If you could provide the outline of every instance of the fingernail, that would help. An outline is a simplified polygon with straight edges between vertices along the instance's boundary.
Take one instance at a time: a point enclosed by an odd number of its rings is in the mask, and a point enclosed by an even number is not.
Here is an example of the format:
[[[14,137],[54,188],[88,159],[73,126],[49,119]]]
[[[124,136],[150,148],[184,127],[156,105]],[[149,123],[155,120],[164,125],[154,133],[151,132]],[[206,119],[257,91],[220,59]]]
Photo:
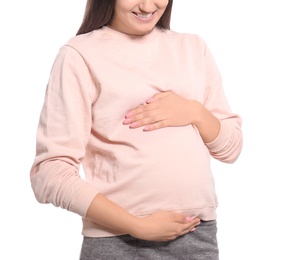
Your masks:
[[[143,129],[143,131],[149,131],[150,129],[150,127],[149,126],[145,126]]]
[[[128,118],[132,116],[133,114],[133,112],[128,112],[125,117]]]
[[[193,232],[197,229],[195,228],[194,228],[190,231]]]
[[[137,124],[139,123],[135,122],[131,124],[130,127],[131,128],[135,128],[139,125]]]
[[[150,98],[146,101],[146,103],[150,103],[154,100],[152,97]]]
[[[193,218],[191,217],[186,217],[186,220],[189,222],[193,220]]]
[[[126,118],[123,122],[123,124],[127,124],[131,123],[131,119],[130,118]]]

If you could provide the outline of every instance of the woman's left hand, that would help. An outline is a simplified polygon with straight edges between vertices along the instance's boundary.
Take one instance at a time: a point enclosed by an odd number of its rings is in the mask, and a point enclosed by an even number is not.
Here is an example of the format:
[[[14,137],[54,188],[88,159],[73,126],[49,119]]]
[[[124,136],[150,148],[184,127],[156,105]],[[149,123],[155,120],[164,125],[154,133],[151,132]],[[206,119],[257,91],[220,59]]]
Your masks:
[[[191,124],[196,120],[197,120],[201,110],[199,109],[203,106],[197,101],[193,100],[188,100],[178,95],[171,91],[156,93],[154,96],[147,100],[145,104],[141,105],[136,108],[129,111],[126,115],[123,124],[128,125],[132,128],[144,127],[143,130],[148,131],[159,129],[164,127],[179,126],[183,126]]]

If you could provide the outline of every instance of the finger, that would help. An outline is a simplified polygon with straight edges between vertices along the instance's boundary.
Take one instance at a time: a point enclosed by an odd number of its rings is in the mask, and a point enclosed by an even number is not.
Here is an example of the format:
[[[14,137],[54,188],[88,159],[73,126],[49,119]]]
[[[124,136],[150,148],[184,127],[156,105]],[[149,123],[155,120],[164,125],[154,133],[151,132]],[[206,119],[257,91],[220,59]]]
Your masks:
[[[150,118],[145,118],[147,119],[137,121],[130,124],[130,128],[134,128],[143,127],[144,125],[143,131],[151,131],[159,129],[165,127],[163,121],[153,122],[154,120]]]
[[[181,235],[191,232],[195,231],[197,226],[199,225],[196,223],[195,224],[191,223],[189,224],[184,224],[183,231],[182,229]]]
[[[195,218],[192,222],[195,226],[199,225],[201,221],[199,218]]]
[[[178,223],[181,224],[189,224],[188,219],[188,217],[186,215],[178,213],[173,213],[173,221]]]
[[[153,109],[153,105],[152,107],[149,103],[149,105],[145,103],[146,104],[142,104],[140,105],[136,108],[129,111],[125,116],[125,118],[129,118],[134,116],[135,115],[140,114]]]
[[[151,131],[163,128],[167,125],[164,124],[164,121],[160,121],[149,125],[146,125],[143,129],[143,131],[148,132],[146,131]]]
[[[167,124],[166,125],[167,120],[165,120],[165,115],[162,114],[157,111],[153,112],[154,111],[148,111],[134,116],[125,120],[124,119],[125,124],[130,121],[130,128],[136,128],[140,127],[145,126],[144,132],[145,131],[149,131],[158,129],[166,126]]]
[[[188,223],[189,224],[179,224],[179,229],[175,234],[176,237],[186,234],[190,232],[194,229],[195,229],[195,225],[194,227],[193,225]]]
[[[138,122],[138,124],[136,124],[142,126],[147,124],[146,118],[147,119],[149,112],[143,111],[145,110],[140,110],[140,113],[138,109],[137,110],[133,110],[128,113],[125,117],[124,121],[123,122],[125,125],[134,123],[134,122]],[[140,122],[137,121],[142,121]]]
[[[152,97],[153,101],[163,98],[167,96],[173,92],[169,91],[163,91],[165,92],[161,92],[157,93]]]

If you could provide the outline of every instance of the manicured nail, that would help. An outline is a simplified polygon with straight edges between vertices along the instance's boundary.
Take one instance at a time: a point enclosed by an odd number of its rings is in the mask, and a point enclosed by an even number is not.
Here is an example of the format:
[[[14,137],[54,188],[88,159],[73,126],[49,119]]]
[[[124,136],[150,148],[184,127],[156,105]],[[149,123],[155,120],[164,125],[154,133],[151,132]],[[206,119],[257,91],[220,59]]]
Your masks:
[[[137,124],[139,123],[135,122],[131,124],[130,127],[131,128],[135,128],[139,125]]]
[[[123,122],[123,124],[127,124],[131,123],[131,119],[130,118],[126,118]]]
[[[128,112],[125,117],[128,118],[132,116],[133,114],[133,112]]]
[[[148,126],[145,126],[143,129],[143,131],[148,131],[152,129]]]
[[[194,228],[190,231],[193,232],[197,229],[195,228]]]

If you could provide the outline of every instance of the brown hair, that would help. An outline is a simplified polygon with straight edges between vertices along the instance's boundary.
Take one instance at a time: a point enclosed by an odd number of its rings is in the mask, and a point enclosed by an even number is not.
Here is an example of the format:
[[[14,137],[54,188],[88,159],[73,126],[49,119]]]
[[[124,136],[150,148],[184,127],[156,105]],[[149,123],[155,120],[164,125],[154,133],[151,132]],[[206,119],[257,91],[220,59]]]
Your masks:
[[[113,17],[114,12],[115,0],[87,0],[83,21],[76,35],[78,35],[90,32],[90,31],[98,29],[110,23]],[[170,21],[172,8],[173,0],[169,0],[169,1],[164,13],[158,22],[156,26],[165,29],[170,29]]]

